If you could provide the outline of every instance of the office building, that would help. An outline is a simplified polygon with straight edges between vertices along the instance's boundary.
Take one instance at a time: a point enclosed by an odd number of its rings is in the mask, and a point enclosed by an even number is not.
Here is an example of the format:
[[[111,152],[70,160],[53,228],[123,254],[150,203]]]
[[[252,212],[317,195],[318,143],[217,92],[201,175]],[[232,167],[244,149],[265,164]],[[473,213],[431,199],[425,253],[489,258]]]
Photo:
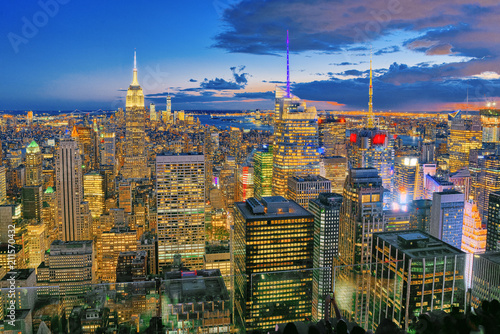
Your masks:
[[[418,190],[418,185],[420,184],[419,175],[419,170],[418,157],[410,156],[406,156],[404,157],[399,157],[395,158],[394,173],[394,190],[393,194],[394,198],[393,202],[404,210],[407,208],[410,202],[417,198]]]
[[[235,195],[235,201],[244,201],[249,198],[254,197],[254,168],[248,163],[244,163],[246,164],[240,165],[237,169],[237,178],[236,187],[237,187]]]
[[[435,142],[430,142],[424,141],[421,145],[421,151],[420,162],[424,164],[431,163],[435,162]]]
[[[417,200],[413,201],[410,205],[410,210],[409,208],[410,216],[409,229],[415,230],[419,230],[430,234],[430,224],[431,214],[432,200],[424,199],[420,199],[422,200]]]
[[[482,301],[500,300],[500,290],[498,287],[498,283],[500,275],[500,252],[494,251],[496,252],[488,252],[483,254],[479,254],[474,257],[472,275],[472,281],[471,302],[472,306],[476,308],[481,306]]]
[[[50,246],[45,255],[45,262],[40,265],[37,269],[37,286],[46,286],[46,288],[39,288],[37,292],[39,298],[45,298],[50,296],[59,298],[60,303],[60,307],[67,312],[75,306],[79,306],[85,303],[85,298],[86,292],[90,290],[91,286],[94,282],[94,275],[95,271],[93,241],[72,241],[66,242],[59,240],[55,240]]]
[[[148,231],[149,232],[144,233],[137,242],[137,251],[146,251],[147,267],[147,274],[158,274],[158,245],[157,238],[156,234],[154,234]]]
[[[489,202],[487,220],[487,234],[486,251],[500,251],[500,192],[492,192],[489,197]]]
[[[157,116],[156,107],[154,103],[150,103],[150,121],[153,122],[157,121]]]
[[[347,158],[342,156],[337,156],[323,157],[323,155],[320,159],[320,176],[321,176],[331,181],[331,191],[337,193],[342,193],[345,181],[348,171],[348,165]]]
[[[374,233],[372,247],[374,263],[370,268],[375,275],[370,293],[370,308],[371,312],[369,324],[365,328],[373,330],[385,317],[390,319],[407,332],[413,316],[439,310],[450,312],[453,306],[463,307],[465,303],[465,295],[464,274],[465,258],[462,251],[424,232],[412,230],[413,231]]]
[[[91,172],[83,175],[84,193],[84,201],[88,202],[89,208],[93,219],[97,219],[104,213],[105,205],[105,197],[104,180],[103,175],[97,172]]]
[[[470,196],[477,204],[482,219],[485,220],[486,218],[489,199],[489,195],[494,192],[500,191],[500,156],[491,154],[493,152],[485,152],[485,150],[475,151],[471,152],[470,163],[471,183]]]
[[[462,238],[462,243],[461,248],[466,254],[466,271],[465,273],[466,287],[470,289],[472,282],[472,274],[474,254],[484,253],[486,249],[487,230],[485,224],[483,224],[476,203],[472,200],[466,200],[464,207],[464,212]]]
[[[273,159],[273,195],[278,196],[286,196],[289,176],[319,175],[319,161],[320,155],[318,151],[318,125],[315,120],[317,116],[315,107],[306,107],[306,103],[295,96],[287,94],[278,88],[276,90],[276,110],[274,132]]]
[[[37,185],[35,186],[26,186],[22,188],[22,202],[23,204],[22,208],[23,219],[34,219],[38,221],[42,221],[42,206],[43,200],[42,185]]]
[[[156,174],[158,245],[158,263],[160,268],[171,265],[175,254],[180,254],[187,267],[194,270],[203,268],[203,256],[205,248],[205,226],[204,222],[205,210],[205,160],[203,154],[189,154],[185,155],[157,155],[156,160]]]
[[[82,167],[81,155],[78,147],[78,143],[71,138],[63,137],[60,142],[56,162],[56,186],[58,198],[58,221],[61,240],[65,241],[88,240],[89,238],[90,226],[86,226],[80,209],[83,198]]]
[[[379,176],[382,180],[383,187],[393,193],[392,173],[394,162],[394,143],[388,132],[384,130],[369,129],[351,131],[349,138],[349,150],[348,155],[350,166],[354,168],[368,168],[372,167],[377,169]]]
[[[6,167],[2,165],[0,165],[0,204],[2,204],[6,202],[7,198],[7,190],[6,171]]]
[[[323,116],[318,119],[318,124],[319,146],[322,150],[322,154],[326,157],[335,156],[341,156],[346,157],[347,153],[346,146],[346,122],[344,118],[335,118],[327,116]]]
[[[34,224],[29,224],[27,227],[27,233],[29,249],[28,262],[28,267],[36,269],[45,259],[45,252],[48,247],[47,242],[47,226],[41,223]]]
[[[264,146],[254,151],[254,195],[257,199],[261,199],[263,197],[267,197],[272,195],[273,155],[273,146]]]
[[[115,166],[116,146],[116,134],[113,132],[105,132],[101,134],[101,166]]]
[[[449,169],[450,173],[456,172],[462,168],[468,166],[469,156],[470,150],[477,149],[481,149],[482,145],[482,135],[481,122],[479,117],[470,115],[463,111],[459,111],[449,115],[450,133],[448,140],[448,151],[450,156],[449,161]]]
[[[27,269],[18,269],[14,271],[10,271],[8,275],[0,276],[0,301],[3,296],[4,307],[8,307],[10,301],[14,302],[14,306],[16,310],[29,309],[27,310],[34,308],[37,298],[36,288],[37,284],[36,279],[36,271],[32,268]],[[12,283],[11,278],[15,283],[16,290],[14,294],[14,298],[9,297],[9,290]],[[3,313],[0,317],[4,316]]]
[[[26,176],[26,186],[32,186],[43,185],[42,172],[42,161],[43,159],[41,151],[37,143],[34,140],[27,146],[26,151],[25,176]]]
[[[308,206],[309,200],[317,198],[320,193],[329,193],[331,190],[331,181],[325,178],[318,175],[308,175],[306,176],[291,176],[288,180],[288,184],[287,199],[295,201],[298,204],[305,208],[309,207]]]
[[[340,209],[342,204],[342,195],[333,193],[320,193],[318,198],[310,200],[308,209],[314,216],[314,232],[313,271],[312,302],[312,317],[313,321],[319,321],[325,313],[325,297],[332,292],[332,280],[334,264],[334,257],[338,256],[339,230]]]
[[[347,265],[371,263],[371,249],[372,233],[377,232],[382,232],[384,229],[383,214],[383,189],[382,180],[379,176],[377,169],[373,168],[351,168],[345,183],[342,206],[340,215],[339,258],[340,264]]]
[[[117,263],[120,252],[137,251],[137,232],[127,227],[119,227],[115,226],[109,231],[103,232],[101,236],[97,239],[96,248],[96,258],[97,264],[96,279],[100,282],[115,283],[116,279]]]
[[[277,323],[300,321],[311,318],[311,301],[314,216],[299,205],[280,196],[272,196],[259,199],[251,198],[244,202],[235,203],[234,243],[233,247],[234,261],[234,296],[236,325],[249,331],[256,329],[265,330],[272,330]]]
[[[461,248],[462,242],[462,233],[464,209],[464,195],[458,191],[450,190],[451,191],[435,192],[433,195],[431,211],[430,234],[438,239],[451,245],[456,248]]]
[[[428,175],[425,175],[424,196],[425,199],[432,200],[434,192],[441,192],[445,191],[452,190],[454,189],[454,185],[453,183],[446,180],[437,176],[434,176],[430,174],[426,174]]]
[[[230,128],[229,137],[229,155],[235,158],[237,164],[243,163],[242,162],[244,153],[242,149],[243,141],[243,135],[241,129],[240,129],[236,127],[232,127]]]
[[[482,130],[482,143],[491,143],[496,144],[500,143],[500,109],[496,109],[488,107],[479,110],[481,120]]]
[[[128,89],[126,99],[126,111],[125,118],[126,128],[125,132],[124,165],[121,172],[125,178],[148,178],[150,173],[147,164],[145,134],[145,117],[144,96],[143,91],[138,82],[137,75],[136,57],[134,52],[134,60],[133,79]]]
[[[179,332],[193,331],[197,333],[230,333],[231,315],[231,308],[230,295],[220,272],[216,270],[179,271],[169,272],[165,274],[164,291],[163,314],[170,314],[168,318],[164,319],[166,326],[174,331]],[[177,319],[189,319],[189,324],[185,321],[180,321]]]
[[[405,210],[384,210],[383,214],[384,220],[385,231],[389,232],[396,231],[405,231],[410,229],[410,214],[409,210],[403,211]]]
[[[141,282],[146,280],[147,272],[147,251],[126,251],[124,252],[120,252],[117,259],[116,274],[116,282]]]
[[[82,172],[87,173],[97,167],[95,159],[97,158],[96,149],[97,140],[95,131],[91,127],[87,126],[74,126],[72,134],[73,139],[78,142],[79,151],[82,156]]]
[[[453,183],[454,187],[454,189],[463,193],[466,200],[468,200],[470,196],[471,175],[468,168],[462,168],[456,172],[449,175],[449,182]]]

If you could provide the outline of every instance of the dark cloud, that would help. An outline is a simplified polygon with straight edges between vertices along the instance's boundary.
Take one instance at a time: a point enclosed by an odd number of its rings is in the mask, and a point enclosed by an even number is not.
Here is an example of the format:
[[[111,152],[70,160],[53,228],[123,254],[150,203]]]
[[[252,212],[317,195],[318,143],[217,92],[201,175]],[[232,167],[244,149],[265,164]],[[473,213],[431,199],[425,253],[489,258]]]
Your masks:
[[[470,102],[478,102],[488,98],[500,96],[500,79],[486,80],[479,78],[457,78],[446,76],[447,71],[454,70],[444,66],[437,65],[424,67],[415,66],[411,67],[404,64],[393,63],[384,73],[374,78],[374,105],[376,109],[413,110],[418,110],[426,104],[454,103],[464,101],[468,89]],[[293,85],[293,93],[303,99],[321,101],[336,101],[352,108],[367,109],[369,80],[366,76],[345,80],[334,78],[328,80],[316,81],[305,83],[298,83]]]
[[[196,82],[199,80],[194,79],[190,79],[189,82]]]
[[[361,64],[359,62],[357,63],[346,62],[343,62],[339,63],[331,63],[328,65],[341,66],[352,66]]]
[[[221,78],[217,78],[209,80],[206,77],[203,82],[200,83],[200,88],[202,89],[223,90],[238,90],[244,87],[241,86],[241,85],[235,82],[227,81]]]
[[[241,66],[237,69],[236,67],[232,67],[230,68],[233,74],[234,79],[237,84],[244,86],[247,84],[247,79],[248,73],[243,73],[243,71],[245,68],[245,66]]]
[[[188,92],[201,92],[207,90],[238,90],[242,89],[247,85],[249,73],[243,72],[246,66],[240,66],[238,67],[230,67],[233,77],[234,81],[228,80],[221,78],[210,79],[206,78],[201,82],[199,87],[181,89],[181,91]],[[189,82],[198,82],[194,79],[190,79]]]
[[[265,92],[250,92],[236,93],[234,96],[238,98],[253,99],[274,99],[275,97],[275,93],[272,91],[269,91]]]
[[[374,55],[379,55],[391,53],[399,52],[400,50],[399,46],[391,46],[389,47],[383,48],[375,52]]]

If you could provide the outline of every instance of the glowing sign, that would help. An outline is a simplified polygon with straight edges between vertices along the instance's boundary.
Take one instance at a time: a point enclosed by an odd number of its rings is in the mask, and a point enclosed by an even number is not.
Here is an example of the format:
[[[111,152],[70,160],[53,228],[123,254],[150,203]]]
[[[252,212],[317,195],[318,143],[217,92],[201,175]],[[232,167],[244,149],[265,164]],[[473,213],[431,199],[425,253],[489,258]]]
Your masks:
[[[357,133],[351,133],[350,136],[350,142],[353,143],[357,142]]]
[[[381,133],[377,134],[372,138],[372,141],[373,145],[383,145],[385,142],[386,135],[384,134],[379,134]]]

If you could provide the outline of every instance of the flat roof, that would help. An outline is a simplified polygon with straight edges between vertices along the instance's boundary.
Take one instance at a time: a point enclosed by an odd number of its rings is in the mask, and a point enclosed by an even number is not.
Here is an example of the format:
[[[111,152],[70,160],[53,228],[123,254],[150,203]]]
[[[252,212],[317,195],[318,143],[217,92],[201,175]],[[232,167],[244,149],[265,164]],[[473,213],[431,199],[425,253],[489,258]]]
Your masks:
[[[313,214],[295,202],[295,201],[290,200],[282,203],[288,206],[289,212],[276,213],[272,213],[254,214],[247,204],[244,202],[236,202],[235,204],[236,208],[240,211],[244,218],[249,221],[267,220],[274,219],[281,219],[281,220],[293,218],[314,218]],[[268,197],[264,197],[263,200],[270,198]],[[280,196],[272,196],[277,197],[283,198]]]

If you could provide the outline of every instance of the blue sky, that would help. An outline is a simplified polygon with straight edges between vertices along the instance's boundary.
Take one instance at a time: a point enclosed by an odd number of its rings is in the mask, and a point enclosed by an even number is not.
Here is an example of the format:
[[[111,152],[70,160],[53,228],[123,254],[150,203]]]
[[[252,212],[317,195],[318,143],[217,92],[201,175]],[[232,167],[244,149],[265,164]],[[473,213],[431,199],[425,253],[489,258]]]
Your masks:
[[[137,50],[139,78],[148,102],[155,102],[160,109],[164,108],[166,94],[171,94],[174,109],[273,109],[273,88],[286,79],[286,29],[290,31],[290,55],[292,90],[295,94],[322,109],[366,110],[368,99],[368,76],[370,49],[373,53],[374,81],[374,109],[379,110],[406,110],[411,111],[452,110],[462,106],[468,92],[471,105],[480,106],[500,96],[500,25],[500,4],[491,0],[484,0],[479,4],[473,1],[382,0],[378,1],[345,0],[282,0],[146,1],[43,0],[37,1],[9,2],[1,13],[0,40],[0,110],[32,110],[115,109],[124,105],[124,95],[132,77],[133,51]]]

